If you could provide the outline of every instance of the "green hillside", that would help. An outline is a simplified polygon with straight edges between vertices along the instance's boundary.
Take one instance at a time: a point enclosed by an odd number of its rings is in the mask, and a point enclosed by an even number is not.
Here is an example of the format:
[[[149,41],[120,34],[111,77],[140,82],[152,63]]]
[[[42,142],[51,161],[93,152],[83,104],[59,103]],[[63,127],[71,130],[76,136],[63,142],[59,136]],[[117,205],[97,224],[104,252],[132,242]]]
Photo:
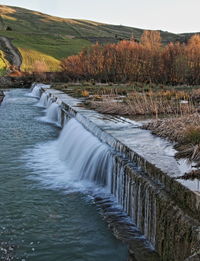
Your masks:
[[[16,7],[12,7],[0,5],[0,36],[5,36],[10,38],[15,47],[17,47],[21,52],[23,60],[22,69],[30,71],[34,68],[34,61],[38,59],[43,60],[47,65],[50,64],[49,70],[59,70],[59,60],[73,54],[77,53],[84,48],[89,46],[97,41],[101,43],[114,42],[118,41],[121,39],[129,39],[134,36],[138,40],[139,40],[144,30],[135,28],[118,25],[111,25],[90,21],[74,19],[66,19],[52,16],[38,12]],[[178,35],[161,31],[161,35],[164,43],[177,40],[182,41],[185,39],[185,35]]]

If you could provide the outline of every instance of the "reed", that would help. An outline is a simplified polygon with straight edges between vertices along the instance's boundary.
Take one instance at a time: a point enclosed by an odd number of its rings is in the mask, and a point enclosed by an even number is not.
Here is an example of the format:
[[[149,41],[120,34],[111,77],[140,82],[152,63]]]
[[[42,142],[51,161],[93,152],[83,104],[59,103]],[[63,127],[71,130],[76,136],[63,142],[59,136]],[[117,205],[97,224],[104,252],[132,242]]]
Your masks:
[[[92,97],[89,102],[87,100],[87,104],[93,109],[97,110],[98,112],[110,114],[127,115],[131,116],[138,115],[155,115],[157,119],[161,115],[184,115],[193,113],[197,110],[194,105],[193,101],[192,101],[187,93],[182,91],[178,92],[172,91],[164,91],[154,92],[151,91],[147,92],[141,92],[143,93],[135,92],[130,93],[125,97],[121,97],[117,95],[110,95],[102,96],[102,100],[98,101]]]

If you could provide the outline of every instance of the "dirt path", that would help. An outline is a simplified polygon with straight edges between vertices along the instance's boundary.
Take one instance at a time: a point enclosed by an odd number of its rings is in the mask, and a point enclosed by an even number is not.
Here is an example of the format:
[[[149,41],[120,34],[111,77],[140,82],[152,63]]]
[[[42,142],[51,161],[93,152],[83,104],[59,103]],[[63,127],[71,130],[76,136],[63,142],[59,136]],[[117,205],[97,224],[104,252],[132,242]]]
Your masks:
[[[7,60],[13,65],[17,68],[20,69],[20,67],[22,63],[22,58],[20,53],[17,48],[13,46],[10,39],[6,38],[7,37],[0,36],[0,48],[1,46],[6,55]]]

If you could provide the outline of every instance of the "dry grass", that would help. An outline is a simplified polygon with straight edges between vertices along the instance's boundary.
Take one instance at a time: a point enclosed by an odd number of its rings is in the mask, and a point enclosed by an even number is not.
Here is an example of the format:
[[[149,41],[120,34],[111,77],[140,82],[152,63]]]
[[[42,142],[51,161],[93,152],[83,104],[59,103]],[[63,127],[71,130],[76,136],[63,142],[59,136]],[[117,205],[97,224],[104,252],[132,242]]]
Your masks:
[[[129,93],[127,97],[119,97],[115,95],[109,96],[102,96],[101,101],[97,101],[93,96],[88,104],[91,108],[103,113],[113,114],[134,116],[135,115],[156,115],[157,119],[160,114],[166,114],[181,115],[190,114],[196,112],[196,109],[194,105],[187,92],[181,91],[165,91],[153,92],[152,91],[145,93],[133,92]]]
[[[186,115],[179,117],[174,117],[166,119],[161,119],[153,121],[150,122],[144,125],[143,128],[150,130],[155,134],[162,137],[167,138],[172,141],[175,141],[181,143],[188,143],[189,141],[188,137],[189,135],[190,130],[198,129],[200,126],[200,115],[199,113],[196,113],[192,114]]]
[[[35,71],[35,69],[37,61],[39,61],[45,65],[46,69],[46,71],[59,71],[60,69],[60,61],[52,57],[34,50],[28,49],[19,48],[19,50],[23,58],[22,63],[21,69],[26,72],[31,72]]]

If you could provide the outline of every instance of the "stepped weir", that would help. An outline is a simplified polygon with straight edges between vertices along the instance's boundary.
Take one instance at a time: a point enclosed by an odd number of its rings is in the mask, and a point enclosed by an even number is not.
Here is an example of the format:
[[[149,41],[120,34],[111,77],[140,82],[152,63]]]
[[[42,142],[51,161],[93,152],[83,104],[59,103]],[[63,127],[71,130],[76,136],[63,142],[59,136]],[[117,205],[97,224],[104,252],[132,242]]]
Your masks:
[[[156,255],[146,260],[180,261],[193,260],[199,260],[200,238],[200,189],[198,180],[187,181],[175,178],[182,176],[185,172],[191,168],[183,161],[177,161],[174,157],[174,151],[172,145],[166,141],[152,135],[148,131],[140,129],[140,123],[118,117],[107,116],[84,108],[79,105],[80,101],[71,97],[60,91],[45,87],[45,85],[35,85],[32,91],[32,95],[39,98],[38,106],[47,108],[46,116],[46,120],[55,124],[63,128],[57,144],[63,161],[67,161],[69,166],[74,170],[73,176],[78,179],[90,181],[97,185],[104,187],[106,192],[113,196],[114,199],[140,231],[159,255],[159,260]],[[134,252],[131,241],[131,234],[129,244],[130,252]],[[97,205],[102,199],[96,198]]]

